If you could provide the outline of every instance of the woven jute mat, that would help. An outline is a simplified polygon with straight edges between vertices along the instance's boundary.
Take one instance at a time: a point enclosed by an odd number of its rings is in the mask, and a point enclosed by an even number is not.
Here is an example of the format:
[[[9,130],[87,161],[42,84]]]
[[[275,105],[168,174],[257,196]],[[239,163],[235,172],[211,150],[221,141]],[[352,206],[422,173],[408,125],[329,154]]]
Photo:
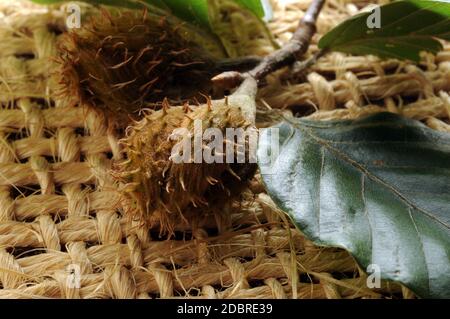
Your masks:
[[[121,156],[118,141],[120,137],[106,126],[104,117],[81,105],[69,105],[57,95],[50,75],[58,70],[54,60],[57,42],[63,31],[66,13],[63,9],[40,7],[24,1],[0,1],[0,298],[153,298],[158,297],[221,298],[408,298],[414,295],[398,284],[383,282],[381,288],[369,289],[366,284],[367,277],[348,253],[340,249],[316,247],[291,225],[266,194],[257,177],[243,194],[241,202],[226,207],[226,214],[199,218],[187,225],[180,222],[172,239],[160,238],[158,224],[148,231],[140,222],[124,218],[117,189],[110,173],[111,164]],[[435,130],[450,131],[450,47],[447,43],[444,50],[435,56],[429,55],[417,66],[394,60],[383,61],[374,57],[350,56],[334,53],[319,60],[307,77],[290,78],[283,71],[269,78],[267,87],[260,92],[259,104],[317,119],[354,118],[379,111],[390,111],[423,121]],[[309,2],[305,0],[290,4],[274,3],[276,17],[268,26],[281,44],[290,37]],[[362,0],[353,2],[329,0],[318,21],[318,32],[308,54],[317,50],[316,43],[321,34],[368,4]],[[261,45],[251,46],[263,51],[271,50]]]

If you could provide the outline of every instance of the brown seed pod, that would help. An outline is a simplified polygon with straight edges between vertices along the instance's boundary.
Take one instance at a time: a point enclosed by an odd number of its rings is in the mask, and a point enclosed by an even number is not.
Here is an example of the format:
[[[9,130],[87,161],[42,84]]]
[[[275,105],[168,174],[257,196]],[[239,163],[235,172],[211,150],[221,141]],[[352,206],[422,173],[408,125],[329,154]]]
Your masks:
[[[157,220],[160,224],[162,233],[172,234],[174,223],[188,211],[197,208],[199,213],[233,198],[256,170],[256,164],[249,162],[249,136],[254,133],[252,119],[247,117],[241,103],[248,100],[233,96],[230,100],[210,101],[203,105],[191,108],[184,106],[167,106],[162,110],[152,112],[128,129],[127,137],[122,141],[127,159],[118,166],[118,174],[127,185],[124,189],[130,216],[137,214],[148,217],[148,221]],[[239,129],[250,135],[240,139],[227,136],[227,129]],[[215,137],[223,136],[224,140],[214,140],[205,133],[215,131]],[[205,152],[215,156],[213,162],[205,160]],[[245,163],[236,163],[241,151]],[[196,153],[200,148],[200,158],[196,158]],[[211,143],[215,143],[214,152],[211,148]],[[230,151],[227,158],[227,144]],[[199,138],[199,145],[194,141]],[[173,159],[178,156],[178,161]]]
[[[241,108],[236,105],[231,105],[216,103],[213,108],[212,102],[208,102],[207,104],[195,109],[186,116],[181,124],[180,128],[185,128],[187,132],[193,132],[195,136],[185,136],[185,141],[178,139],[178,145],[183,145],[183,142],[188,141],[192,149],[190,158],[185,158],[182,163],[176,164],[172,164],[168,173],[168,190],[172,198],[183,198],[187,194],[191,194],[189,200],[194,204],[203,200],[202,196],[207,188],[211,185],[217,185],[224,188],[224,173],[229,174],[228,178],[233,177],[237,182],[240,178],[240,169],[235,172],[232,168],[236,169],[237,152],[242,148],[243,155],[243,159],[248,161],[248,140],[236,140],[234,135],[230,138],[227,137],[227,131],[241,129],[243,132],[252,128],[252,124],[243,116]],[[218,142],[206,134],[207,130],[211,133],[217,133],[223,139],[223,143],[219,147],[219,154],[211,154],[218,149],[213,150],[211,144],[214,143],[216,147]],[[205,157],[207,151],[210,159],[214,163],[203,163],[208,160]],[[196,147],[194,138],[202,140],[198,143],[201,147]],[[227,158],[227,147],[232,151],[230,156]],[[196,156],[199,160],[196,163]]]
[[[161,181],[168,166],[167,154],[170,154],[172,146],[169,136],[182,120],[185,115],[185,111],[179,107],[170,108],[164,103],[163,109],[158,111],[150,111],[145,115],[143,119],[128,128],[126,133],[127,135],[121,142],[124,148],[127,159],[117,165],[115,176],[121,181],[126,182],[125,194],[129,202],[129,215],[143,215],[158,203],[163,191]]]
[[[81,29],[75,29],[63,36],[60,45],[60,61],[63,70],[57,74],[61,95],[68,98],[72,103],[83,103],[106,111],[115,118],[123,120],[153,102],[161,101],[165,97],[184,100],[208,91],[210,84],[211,70],[218,59],[225,57],[221,45],[214,39],[192,26],[184,24],[172,16],[162,16],[157,13],[134,10],[108,11],[104,10],[101,15],[95,15],[90,23],[84,23]]]

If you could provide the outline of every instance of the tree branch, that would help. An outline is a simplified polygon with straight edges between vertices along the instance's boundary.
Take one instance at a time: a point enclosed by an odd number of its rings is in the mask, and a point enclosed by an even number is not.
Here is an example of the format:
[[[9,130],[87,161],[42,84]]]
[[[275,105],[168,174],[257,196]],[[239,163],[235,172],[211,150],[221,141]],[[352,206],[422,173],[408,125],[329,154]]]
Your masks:
[[[319,50],[309,58],[307,60],[295,62],[292,68],[291,74],[294,76],[304,72],[305,70],[316,63],[318,59],[328,52],[327,50]]]
[[[311,4],[303,17],[300,21],[297,29],[290,40],[280,49],[264,57],[260,63],[253,69],[246,73],[242,73],[235,71],[224,72],[214,77],[212,80],[215,85],[231,89],[241,84],[246,78],[250,77],[258,82],[263,79],[269,74],[281,68],[292,64],[298,60],[307,50],[312,38],[316,31],[316,20],[326,0],[314,0]]]

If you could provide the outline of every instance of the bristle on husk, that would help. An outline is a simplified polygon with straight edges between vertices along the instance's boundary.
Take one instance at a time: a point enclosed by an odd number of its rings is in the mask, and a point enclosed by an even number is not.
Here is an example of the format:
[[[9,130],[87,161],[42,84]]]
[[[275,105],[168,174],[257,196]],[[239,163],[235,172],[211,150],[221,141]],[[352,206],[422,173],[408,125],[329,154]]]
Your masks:
[[[107,112],[111,116],[121,121],[134,115],[141,109],[166,97],[175,100],[185,100],[209,89],[210,70],[217,59],[225,57],[220,44],[200,31],[171,16],[164,16],[135,10],[106,12],[102,15],[95,15],[90,22],[83,23],[82,28],[73,30],[62,36],[60,43],[60,54],[61,72],[55,75],[60,86],[59,94],[73,104],[82,103]]]
[[[204,134],[206,129],[214,129],[226,136],[226,128],[239,128],[250,131],[254,125],[243,116],[240,106],[228,105],[221,100],[194,107],[178,106],[153,112],[127,130],[127,137],[122,140],[127,159],[117,167],[117,175],[127,185],[124,199],[128,202],[126,206],[132,208],[126,213],[132,217],[136,214],[146,217],[150,224],[156,220],[160,225],[162,234],[172,235],[175,223],[182,221],[189,222],[183,217],[195,210],[200,214],[220,211],[225,201],[231,201],[239,192],[256,170],[256,165],[249,163],[248,140],[224,140],[223,145],[225,151],[227,142],[232,144],[232,164],[225,153],[217,153],[217,158],[222,157],[222,163],[215,162],[206,163],[202,157],[201,162],[195,162],[195,144],[194,140],[199,133]],[[191,149],[190,156],[181,162],[174,161],[173,157],[177,154],[176,147],[189,140]],[[245,152],[246,162],[239,164],[235,163],[239,149]],[[200,146],[203,151],[211,140],[203,138]],[[181,130],[185,135],[179,135],[175,129]],[[201,122],[201,132],[196,131]]]

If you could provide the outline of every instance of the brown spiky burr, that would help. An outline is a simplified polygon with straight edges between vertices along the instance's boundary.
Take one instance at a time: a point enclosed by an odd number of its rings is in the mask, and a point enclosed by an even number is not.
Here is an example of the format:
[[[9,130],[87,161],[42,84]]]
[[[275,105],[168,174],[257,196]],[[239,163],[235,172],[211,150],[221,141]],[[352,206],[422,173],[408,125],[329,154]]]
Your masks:
[[[254,98],[239,92],[223,100],[208,100],[205,104],[198,106],[169,106],[166,99],[162,110],[152,111],[141,120],[127,130],[127,135],[122,141],[127,159],[118,165],[116,174],[124,184],[124,198],[127,202],[128,214],[132,217],[136,215],[147,217],[148,221],[158,220],[162,233],[171,234],[175,222],[189,210],[196,209],[201,212],[209,210],[215,205],[223,205],[223,201],[232,200],[256,169],[256,164],[249,162],[251,156],[249,144],[254,130]],[[211,136],[206,137],[207,130],[223,137],[222,146],[215,149],[214,161],[208,163],[203,156],[199,161],[195,158],[199,146],[202,157],[206,149],[211,152]],[[242,129],[247,135],[242,139],[227,136],[227,129]],[[184,146],[189,142],[189,149],[183,148],[183,152],[192,151],[181,161],[174,160]],[[200,136],[200,144],[196,145],[194,140]],[[239,155],[245,160],[237,164]],[[225,154],[228,148],[232,153]]]
[[[91,21],[83,24],[82,28],[73,30],[62,36],[60,43],[60,55],[61,71],[56,75],[59,86],[59,94],[73,103],[81,103],[106,112],[111,117],[120,121],[136,115],[139,110],[161,100],[166,97],[173,100],[183,100],[191,98],[201,93],[207,93],[210,87],[211,72],[218,60],[225,57],[222,47],[215,39],[192,26],[182,23],[176,17],[136,10],[112,11],[103,10],[102,14],[93,16]]]

